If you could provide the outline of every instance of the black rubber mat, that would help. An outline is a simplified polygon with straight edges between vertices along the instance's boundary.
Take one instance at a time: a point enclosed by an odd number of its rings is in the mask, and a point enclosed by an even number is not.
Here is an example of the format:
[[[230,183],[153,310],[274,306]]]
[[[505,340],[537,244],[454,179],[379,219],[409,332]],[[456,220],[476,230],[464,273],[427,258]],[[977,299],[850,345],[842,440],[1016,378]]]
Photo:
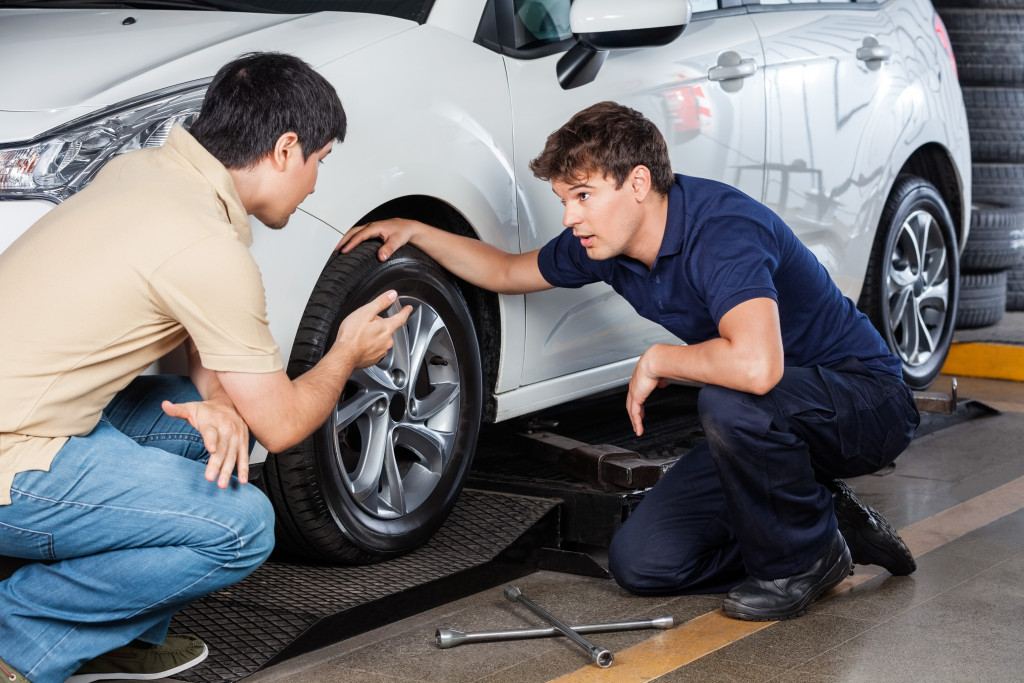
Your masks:
[[[175,677],[189,682],[238,681],[267,664],[361,633],[515,577],[494,569],[494,561],[514,548],[535,525],[555,510],[560,501],[466,489],[445,524],[427,544],[403,557],[373,565],[344,567],[268,562],[240,583],[202,599],[176,614],[170,631],[195,633],[207,643],[211,653],[203,663]],[[531,549],[513,551],[516,576],[531,570],[521,556]]]

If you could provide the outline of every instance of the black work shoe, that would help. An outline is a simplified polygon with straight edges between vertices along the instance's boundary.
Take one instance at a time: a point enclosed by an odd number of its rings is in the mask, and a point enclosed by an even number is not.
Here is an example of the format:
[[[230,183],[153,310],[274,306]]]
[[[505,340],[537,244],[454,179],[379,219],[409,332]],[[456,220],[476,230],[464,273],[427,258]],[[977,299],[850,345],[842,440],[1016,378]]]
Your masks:
[[[794,618],[803,615],[811,603],[823,593],[840,583],[850,572],[852,563],[849,550],[842,536],[837,532],[832,540],[806,571],[789,577],[771,580],[763,580],[750,577],[728,593],[723,603],[723,613],[732,618],[750,621],[770,621]]]
[[[847,543],[854,563],[865,565],[871,564],[881,566],[895,576],[909,575],[916,570],[916,562],[908,547],[895,530],[876,510],[858,500],[851,489],[842,481],[837,479],[826,484],[833,494],[834,509],[840,531]]]

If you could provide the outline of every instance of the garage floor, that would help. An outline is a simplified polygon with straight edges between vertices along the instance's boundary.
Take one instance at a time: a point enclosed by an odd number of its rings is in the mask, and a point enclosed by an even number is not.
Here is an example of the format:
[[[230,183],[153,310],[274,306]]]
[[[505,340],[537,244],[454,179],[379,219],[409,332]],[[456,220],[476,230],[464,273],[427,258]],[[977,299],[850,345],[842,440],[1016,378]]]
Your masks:
[[[550,572],[536,572],[516,582],[527,596],[572,624],[672,615],[677,625],[673,630],[591,635],[592,642],[615,652],[615,663],[606,670],[589,664],[584,652],[565,639],[472,644],[441,650],[434,643],[435,629],[482,630],[515,629],[545,625],[523,608],[504,599],[501,585],[258,672],[245,680],[249,683],[295,680],[311,683],[341,681],[504,681],[522,683],[549,681],[884,681],[1024,681],[1024,448],[1024,382],[958,377],[959,396],[973,398],[1001,411],[918,438],[890,471],[849,481],[859,496],[880,510],[902,533],[918,560],[918,571],[909,577],[893,577],[875,567],[862,567],[800,619],[774,624],[729,621],[719,611],[721,595],[642,598],[626,594],[611,581]],[[957,335],[959,343],[995,341],[1024,353],[1024,313],[1009,314],[999,327]],[[947,391],[952,378],[943,376],[933,388]]]
[[[564,638],[468,645],[442,650],[435,646],[435,630],[443,627],[467,631],[529,628],[545,625],[521,606],[506,601],[500,585],[265,669],[245,678],[246,682],[427,681],[461,682],[624,681],[1024,681],[1024,448],[1024,382],[958,376],[958,396],[977,400],[998,411],[917,438],[890,470],[848,481],[860,497],[880,510],[902,533],[918,560],[918,571],[909,577],[893,577],[874,567],[862,567],[801,618],[786,622],[752,623],[729,620],[720,614],[720,595],[641,598],[625,593],[613,581],[545,571],[533,573],[515,582],[527,596],[572,624],[672,615],[677,626],[671,630],[591,635],[591,641],[615,653],[614,665],[604,670],[590,664],[583,651]],[[1010,351],[1011,362],[1024,368],[1024,313],[1009,314],[1000,328],[958,334],[958,343],[1000,344]],[[952,377],[942,376],[933,389],[948,392]]]

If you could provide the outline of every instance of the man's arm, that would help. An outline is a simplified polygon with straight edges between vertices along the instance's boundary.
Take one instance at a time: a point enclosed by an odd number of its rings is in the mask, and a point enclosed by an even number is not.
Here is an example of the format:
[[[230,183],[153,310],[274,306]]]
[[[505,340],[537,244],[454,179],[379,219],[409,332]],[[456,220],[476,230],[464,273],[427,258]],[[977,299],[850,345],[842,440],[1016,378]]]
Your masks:
[[[217,378],[238,411],[257,439],[271,452],[280,452],[300,442],[325,422],[339,399],[347,379],[354,370],[370,366],[380,361],[391,347],[393,333],[407,321],[412,308],[408,305],[400,313],[384,319],[377,314],[388,308],[398,297],[393,289],[353,312],[341,322],[336,340],[320,362],[306,373],[292,381],[284,371],[265,373],[217,372]]]
[[[536,250],[523,254],[511,254],[480,241],[450,233],[413,220],[401,219],[389,219],[354,227],[345,234],[338,246],[345,254],[362,241],[376,237],[381,238],[384,242],[377,255],[383,262],[407,242],[421,249],[448,271],[469,283],[494,292],[505,294],[520,294],[553,288],[542,276],[538,266]]]
[[[782,378],[784,358],[777,303],[771,298],[755,298],[742,303],[729,310],[719,321],[719,338],[691,345],[655,344],[640,357],[630,382],[627,400],[627,410],[636,435],[642,434],[643,404],[655,387],[664,386],[669,379],[693,381],[717,385],[759,395],[767,393]]]

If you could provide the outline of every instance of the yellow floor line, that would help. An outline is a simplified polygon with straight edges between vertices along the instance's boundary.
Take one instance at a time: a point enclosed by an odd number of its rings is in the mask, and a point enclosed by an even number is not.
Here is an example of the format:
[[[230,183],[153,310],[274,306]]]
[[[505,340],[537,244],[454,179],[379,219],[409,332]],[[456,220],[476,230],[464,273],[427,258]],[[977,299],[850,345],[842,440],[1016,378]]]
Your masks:
[[[756,632],[774,625],[779,622],[745,622],[727,618],[719,609],[696,618],[615,654],[614,664],[605,670],[591,665],[556,679],[551,683],[584,683],[604,681],[623,683],[651,681]],[[902,529],[900,533],[916,558],[970,532],[1024,508],[1024,476]],[[824,599],[846,591],[882,573],[881,568],[856,566],[854,573],[826,595]]]
[[[1020,381],[1024,381],[1024,346],[1020,346],[984,343],[955,343],[951,347],[948,357],[942,369],[942,374]]]

